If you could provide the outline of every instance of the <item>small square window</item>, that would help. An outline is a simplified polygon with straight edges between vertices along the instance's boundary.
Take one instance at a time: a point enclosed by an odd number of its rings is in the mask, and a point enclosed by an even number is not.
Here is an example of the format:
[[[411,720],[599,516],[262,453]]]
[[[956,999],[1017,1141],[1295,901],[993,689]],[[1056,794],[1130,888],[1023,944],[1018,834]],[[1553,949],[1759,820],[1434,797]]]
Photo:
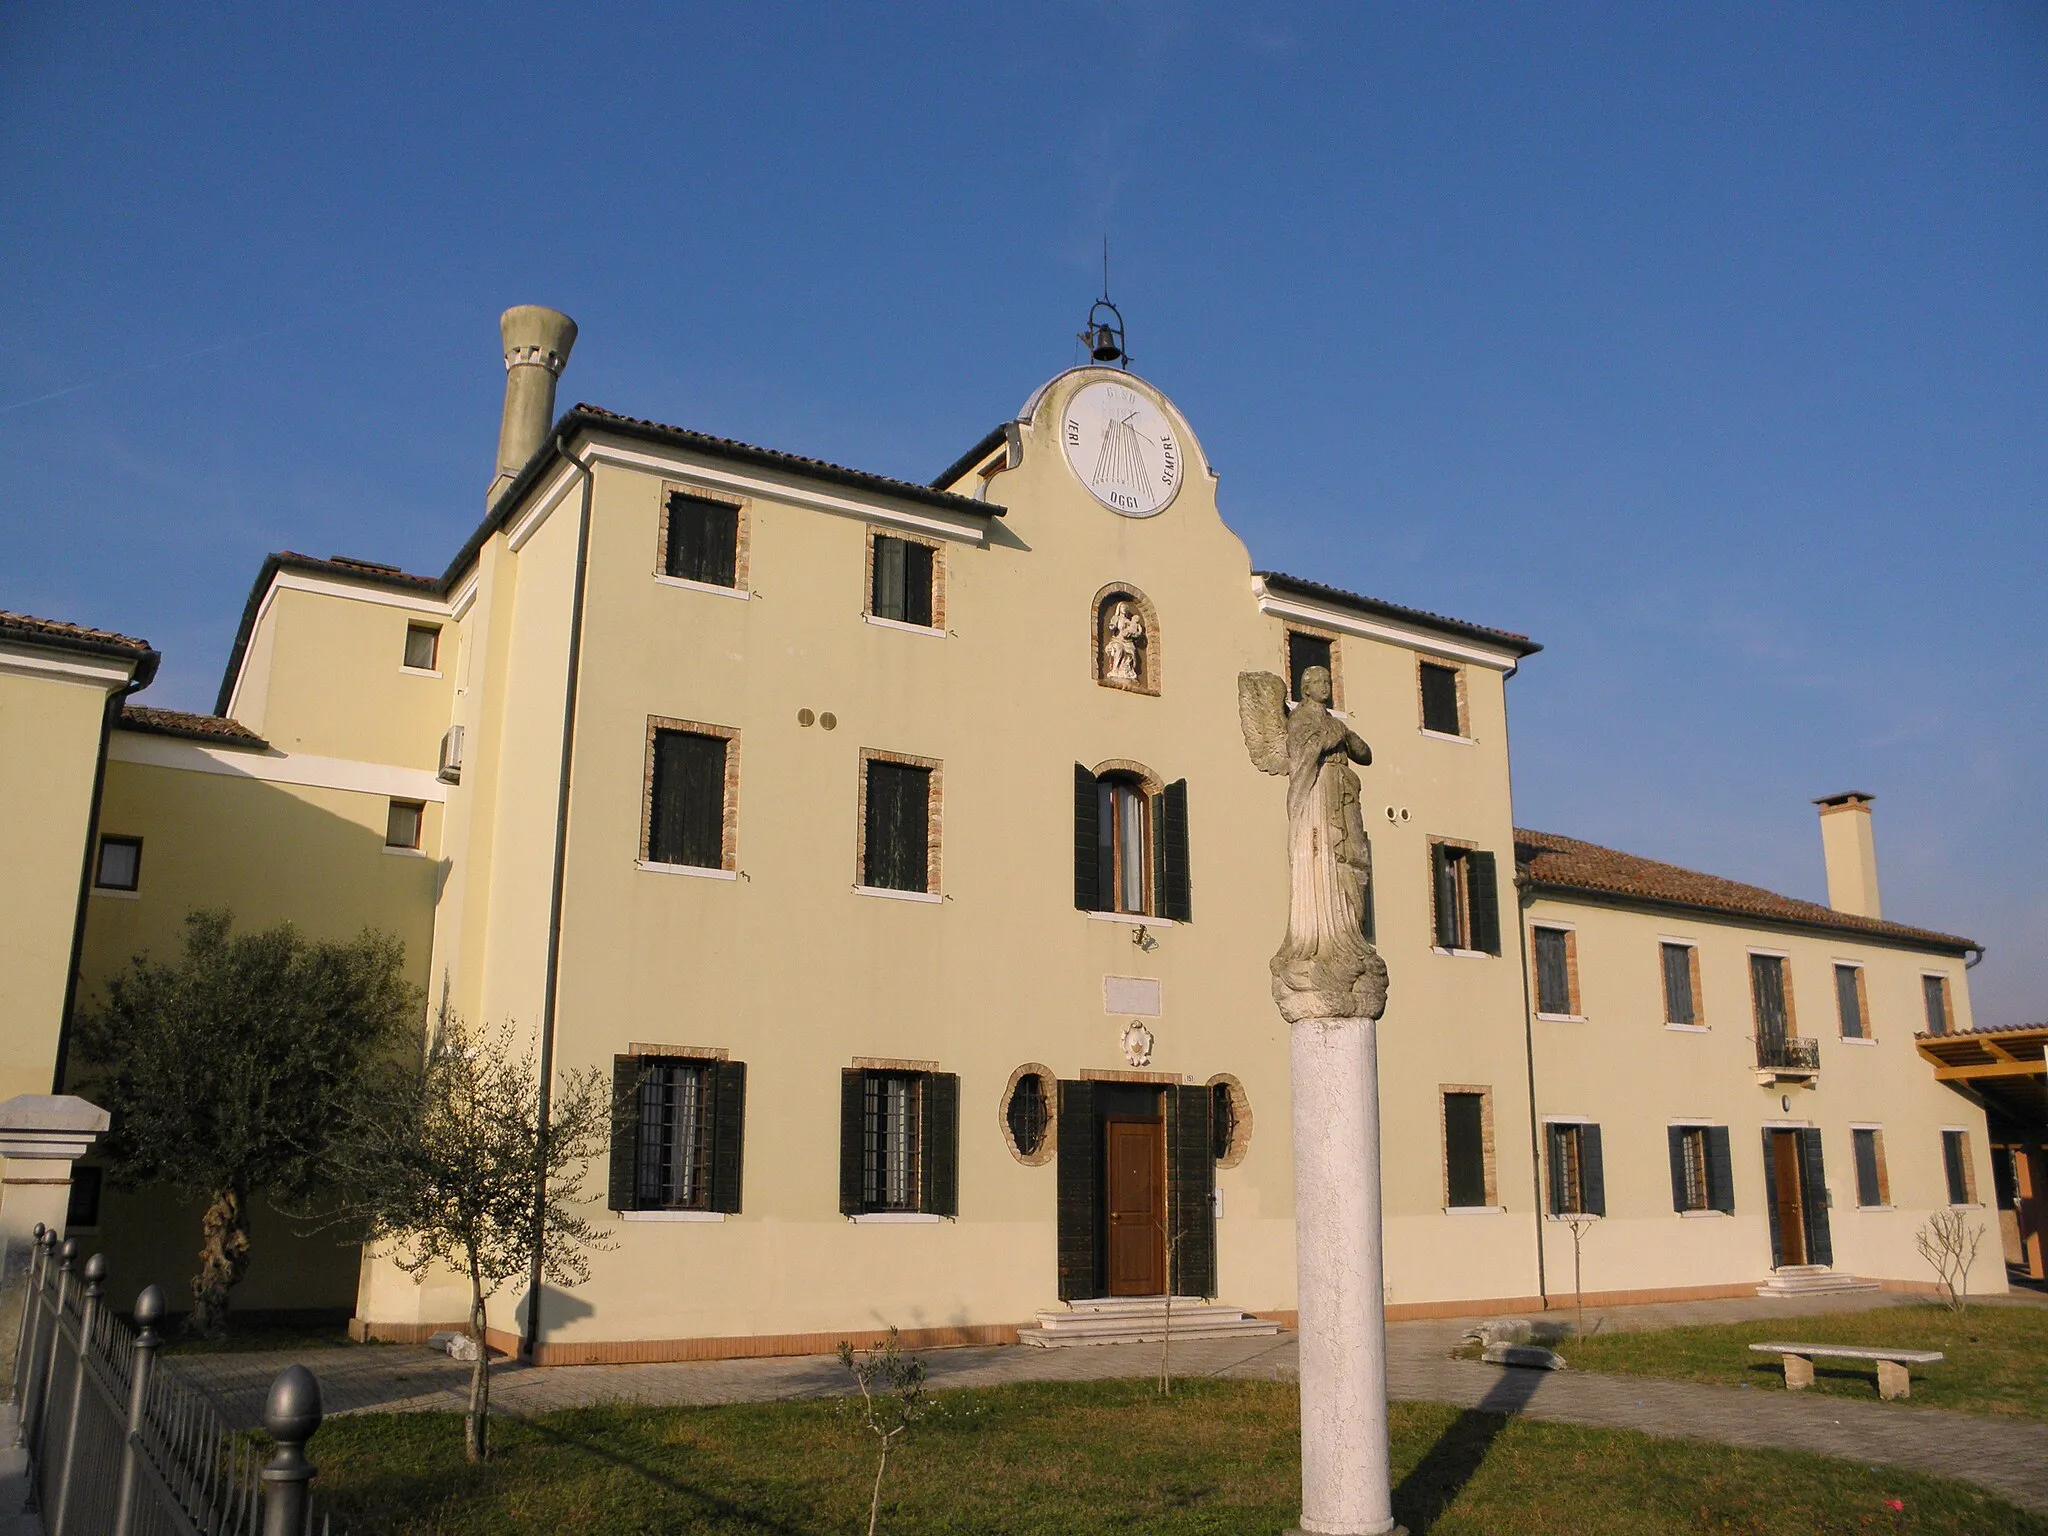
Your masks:
[[[1446,735],[1464,735],[1460,693],[1459,668],[1425,661],[1419,664],[1423,729]]]
[[[433,671],[437,666],[439,628],[431,625],[411,624],[407,627],[404,652],[404,666],[410,670]]]
[[[135,891],[139,885],[139,869],[142,840],[138,837],[106,835],[101,838],[94,882],[97,887],[110,890]]]
[[[385,847],[397,849],[419,849],[424,809],[421,803],[394,799],[389,801]]]
[[[1290,697],[1297,702],[1301,699],[1301,678],[1310,667],[1320,667],[1331,673],[1333,694],[1329,707],[1339,707],[1334,694],[1335,673],[1332,641],[1327,637],[1297,630],[1289,630],[1286,634]]]
[[[933,627],[935,608],[934,595],[935,549],[929,544],[894,536],[876,534],[872,540],[872,565],[869,613],[874,617],[922,627]]]
[[[930,894],[935,890],[931,821],[934,767],[869,757],[863,761],[863,810],[860,884],[866,887]]]
[[[725,588],[737,588],[741,538],[741,508],[735,504],[674,490],[668,494],[665,513],[664,573],[670,577]]]
[[[651,863],[717,869],[726,866],[726,806],[729,738],[675,729],[656,728],[653,732],[650,788],[644,857]]]

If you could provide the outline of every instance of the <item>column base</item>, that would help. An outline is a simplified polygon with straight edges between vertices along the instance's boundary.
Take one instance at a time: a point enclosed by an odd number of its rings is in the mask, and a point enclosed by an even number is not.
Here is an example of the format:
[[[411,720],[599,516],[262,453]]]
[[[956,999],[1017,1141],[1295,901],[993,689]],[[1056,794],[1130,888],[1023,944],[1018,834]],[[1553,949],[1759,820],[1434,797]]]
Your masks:
[[[1309,1532],[1301,1527],[1288,1528],[1280,1536],[1409,1536],[1408,1528],[1397,1523],[1381,1532]]]

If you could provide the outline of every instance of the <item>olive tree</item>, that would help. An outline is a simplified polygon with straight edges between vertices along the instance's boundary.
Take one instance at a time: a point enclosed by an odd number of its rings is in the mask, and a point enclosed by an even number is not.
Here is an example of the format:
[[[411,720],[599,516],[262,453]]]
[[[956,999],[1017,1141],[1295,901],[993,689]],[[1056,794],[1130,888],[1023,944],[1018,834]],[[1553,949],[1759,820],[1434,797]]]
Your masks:
[[[422,1283],[437,1267],[467,1280],[473,1361],[465,1440],[467,1459],[481,1462],[488,1454],[489,1370],[487,1303],[505,1284],[538,1269],[543,1279],[566,1288],[589,1278],[588,1251],[610,1245],[604,1233],[579,1211],[590,1164],[607,1142],[612,1109],[610,1082],[594,1067],[560,1074],[545,1105],[533,1049],[518,1042],[511,1025],[475,1032],[444,1006],[432,1037],[405,1078],[355,1116],[336,1151],[336,1181],[344,1190],[334,1218],[367,1241],[386,1244],[393,1263]]]
[[[402,1041],[416,1030],[422,1000],[403,974],[404,946],[395,938],[369,930],[347,941],[311,940],[289,924],[237,934],[227,910],[197,910],[186,916],[180,958],[163,962],[141,954],[108,982],[104,1005],[81,1015],[76,1030],[80,1085],[111,1112],[110,1174],[122,1187],[163,1184],[205,1203],[188,1330],[214,1336],[226,1327],[231,1294],[248,1269],[252,1236],[250,1202],[257,1194],[279,1209],[319,1201],[337,1128],[380,1095],[379,1078],[389,1073]]]

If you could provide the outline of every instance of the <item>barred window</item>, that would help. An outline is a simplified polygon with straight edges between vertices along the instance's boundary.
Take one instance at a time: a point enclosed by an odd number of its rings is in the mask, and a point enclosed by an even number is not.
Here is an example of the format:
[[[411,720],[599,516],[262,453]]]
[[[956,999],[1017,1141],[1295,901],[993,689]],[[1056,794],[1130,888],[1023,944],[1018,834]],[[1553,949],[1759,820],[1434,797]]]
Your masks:
[[[710,1104],[711,1063],[666,1061],[651,1063],[645,1069],[640,1086],[639,1144],[636,1184],[637,1205],[642,1209],[703,1209],[708,1207],[711,1176],[712,1149]]]

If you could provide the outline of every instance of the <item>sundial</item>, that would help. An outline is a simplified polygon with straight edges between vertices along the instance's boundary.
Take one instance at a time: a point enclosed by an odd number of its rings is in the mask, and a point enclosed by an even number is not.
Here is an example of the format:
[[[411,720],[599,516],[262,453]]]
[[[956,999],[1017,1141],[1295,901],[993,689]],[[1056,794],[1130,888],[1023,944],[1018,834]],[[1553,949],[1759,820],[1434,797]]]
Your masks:
[[[1178,491],[1182,473],[1182,451],[1168,417],[1146,393],[1122,381],[1100,379],[1084,385],[1070,398],[1062,427],[1062,441],[1070,467],[1093,496],[1116,513],[1135,518],[1151,517],[1166,509]]]

